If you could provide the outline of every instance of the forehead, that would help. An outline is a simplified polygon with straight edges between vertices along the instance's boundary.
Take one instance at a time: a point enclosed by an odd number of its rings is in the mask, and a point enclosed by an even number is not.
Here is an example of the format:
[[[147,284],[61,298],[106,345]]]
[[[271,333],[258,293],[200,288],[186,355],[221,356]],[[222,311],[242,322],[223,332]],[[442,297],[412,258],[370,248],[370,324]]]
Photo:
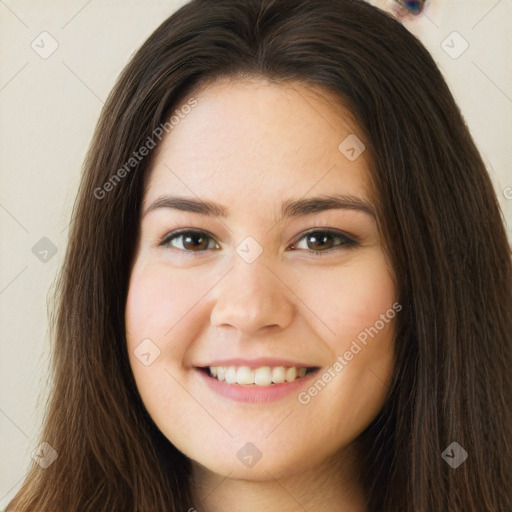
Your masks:
[[[144,201],[145,206],[163,193],[176,192],[211,198],[220,196],[227,201],[251,205],[256,197],[260,202],[290,196],[303,196],[310,193],[330,193],[334,191],[367,197],[368,154],[365,150],[358,159],[351,161],[343,152],[343,142],[355,136],[362,140],[362,135],[353,117],[337,96],[327,90],[298,83],[277,84],[261,79],[239,81],[224,79],[209,85],[190,95],[196,102],[165,137],[157,149]]]

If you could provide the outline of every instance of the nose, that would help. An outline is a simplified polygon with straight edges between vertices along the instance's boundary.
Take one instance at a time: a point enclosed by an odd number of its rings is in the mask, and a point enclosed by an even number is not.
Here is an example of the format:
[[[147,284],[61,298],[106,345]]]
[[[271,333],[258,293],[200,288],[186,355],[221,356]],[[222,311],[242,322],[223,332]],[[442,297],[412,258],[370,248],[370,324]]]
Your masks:
[[[238,330],[243,336],[254,336],[263,331],[271,328],[275,329],[288,327],[293,320],[295,306],[291,299],[294,295],[278,275],[276,270],[269,267],[262,257],[251,263],[247,263],[243,259],[236,257],[232,268],[216,287],[216,299],[211,314],[211,324],[216,327],[225,326],[230,326]]]

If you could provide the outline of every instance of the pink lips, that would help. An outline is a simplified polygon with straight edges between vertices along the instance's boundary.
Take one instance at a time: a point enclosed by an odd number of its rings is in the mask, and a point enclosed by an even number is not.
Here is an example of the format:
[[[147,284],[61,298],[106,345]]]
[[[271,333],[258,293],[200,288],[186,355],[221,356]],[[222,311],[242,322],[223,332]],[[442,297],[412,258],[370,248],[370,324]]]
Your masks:
[[[256,403],[265,403],[280,399],[295,392],[296,393],[316,376],[317,372],[312,372],[291,382],[287,382],[265,386],[229,384],[210,376],[208,370],[195,368],[199,378],[203,380],[211,390],[219,395],[239,402]],[[274,359],[269,365],[267,358],[267,362],[261,363],[260,360],[248,362],[249,361],[232,360],[209,364],[208,366],[247,366],[251,367],[270,366],[296,366],[296,364],[281,361],[277,365]],[[306,367],[298,365],[296,367]]]

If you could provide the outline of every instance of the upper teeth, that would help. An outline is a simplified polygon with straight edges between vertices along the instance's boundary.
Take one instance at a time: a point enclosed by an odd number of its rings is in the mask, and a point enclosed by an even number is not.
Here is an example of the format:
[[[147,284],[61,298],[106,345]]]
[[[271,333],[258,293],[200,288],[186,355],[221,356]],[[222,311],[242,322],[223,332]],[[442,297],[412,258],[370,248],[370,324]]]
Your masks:
[[[252,368],[245,366],[238,367],[232,366],[227,367],[219,366],[214,367],[209,367],[210,375],[221,381],[225,381],[229,384],[237,383],[243,385],[251,385],[268,386],[273,383],[277,384],[279,383],[290,382],[294,380],[298,377],[303,377],[306,373],[306,368],[286,367],[280,366],[272,368],[268,366],[256,368]]]

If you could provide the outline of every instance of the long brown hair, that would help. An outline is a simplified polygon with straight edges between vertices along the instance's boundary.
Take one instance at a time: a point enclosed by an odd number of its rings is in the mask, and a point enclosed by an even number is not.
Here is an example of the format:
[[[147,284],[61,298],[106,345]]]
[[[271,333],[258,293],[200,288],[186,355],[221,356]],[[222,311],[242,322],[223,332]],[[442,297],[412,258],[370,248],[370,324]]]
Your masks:
[[[358,439],[365,464],[365,487],[370,511],[475,512],[512,510],[512,286],[511,255],[498,203],[486,169],[450,92],[434,62],[422,44],[391,16],[360,0],[192,0],[160,25],[129,62],[104,106],[87,158],[73,215],[66,258],[58,282],[56,319],[53,331],[52,393],[41,438],[58,452],[58,459],[45,470],[35,464],[7,510],[27,511],[186,511],[191,505],[190,461],[163,436],[147,413],[136,388],[127,355],[124,314],[129,275],[134,254],[145,177],[151,165],[151,154],[101,194],[97,193],[156,129],[168,120],[174,108],[201,85],[220,77],[262,76],[277,82],[297,81],[333,91],[356,118],[372,155],[371,177],[378,204],[383,241],[398,280],[399,296],[403,309],[396,322],[396,369],[387,401],[379,415]],[[440,455],[454,441],[468,451],[468,459],[455,470]]]

